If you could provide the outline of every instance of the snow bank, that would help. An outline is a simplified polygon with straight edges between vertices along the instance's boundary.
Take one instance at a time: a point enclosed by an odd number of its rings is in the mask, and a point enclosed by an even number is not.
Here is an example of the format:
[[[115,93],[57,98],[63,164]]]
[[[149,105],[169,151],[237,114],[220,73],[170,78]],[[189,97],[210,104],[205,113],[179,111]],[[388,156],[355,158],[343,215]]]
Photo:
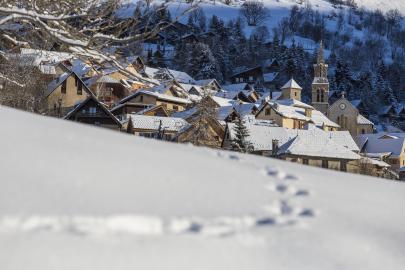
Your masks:
[[[405,185],[401,183],[318,169],[255,156],[155,141],[65,121],[44,117],[0,107],[0,119],[2,123],[0,146],[0,269],[99,269],[350,269],[403,269],[405,245],[403,206],[405,202]]]

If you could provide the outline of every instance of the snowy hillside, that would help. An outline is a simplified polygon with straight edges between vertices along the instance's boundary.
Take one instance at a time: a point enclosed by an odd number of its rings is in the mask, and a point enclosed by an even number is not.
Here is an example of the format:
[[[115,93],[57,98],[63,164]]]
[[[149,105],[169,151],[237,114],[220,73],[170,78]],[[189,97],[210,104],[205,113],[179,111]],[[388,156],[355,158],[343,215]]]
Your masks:
[[[2,150],[0,167],[0,267],[5,270],[40,269],[267,269],[403,269],[405,245],[404,231],[405,219],[403,212],[405,184],[323,170],[260,157],[155,141],[12,110],[2,107],[0,111],[2,126],[0,145]]]

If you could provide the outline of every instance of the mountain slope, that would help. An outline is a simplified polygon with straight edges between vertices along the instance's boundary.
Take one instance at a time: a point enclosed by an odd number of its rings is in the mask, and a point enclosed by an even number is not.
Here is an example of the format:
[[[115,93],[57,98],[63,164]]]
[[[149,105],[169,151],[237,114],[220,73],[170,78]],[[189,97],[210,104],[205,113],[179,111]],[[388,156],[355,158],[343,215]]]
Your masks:
[[[2,269],[144,269],[379,269],[402,269],[405,262],[403,255],[405,249],[403,229],[405,222],[403,212],[405,184],[301,166],[272,159],[150,140],[13,110],[1,107],[0,119],[3,124],[0,143],[2,151],[0,166],[0,264]]]

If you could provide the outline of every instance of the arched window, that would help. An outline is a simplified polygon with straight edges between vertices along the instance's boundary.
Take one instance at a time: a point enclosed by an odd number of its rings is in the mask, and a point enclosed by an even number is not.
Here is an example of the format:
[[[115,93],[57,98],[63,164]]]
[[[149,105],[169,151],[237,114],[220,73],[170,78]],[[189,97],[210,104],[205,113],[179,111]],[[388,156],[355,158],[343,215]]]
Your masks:
[[[321,102],[325,102],[325,97],[324,94],[325,96],[325,91],[323,90],[321,90]]]
[[[317,102],[320,102],[321,95],[320,91],[321,92],[318,88],[317,93]]]

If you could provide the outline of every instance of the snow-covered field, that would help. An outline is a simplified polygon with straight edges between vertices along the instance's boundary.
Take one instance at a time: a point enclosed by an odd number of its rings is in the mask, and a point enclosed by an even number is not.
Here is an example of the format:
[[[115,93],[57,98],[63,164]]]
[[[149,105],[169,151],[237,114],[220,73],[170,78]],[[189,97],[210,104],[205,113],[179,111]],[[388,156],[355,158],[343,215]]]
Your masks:
[[[323,170],[255,156],[156,141],[40,116],[1,107],[0,116],[2,127],[0,146],[0,268],[5,270],[38,269],[44,270],[67,269],[261,269],[403,269],[405,262],[405,217],[403,213],[405,202],[405,185],[401,183]]]

